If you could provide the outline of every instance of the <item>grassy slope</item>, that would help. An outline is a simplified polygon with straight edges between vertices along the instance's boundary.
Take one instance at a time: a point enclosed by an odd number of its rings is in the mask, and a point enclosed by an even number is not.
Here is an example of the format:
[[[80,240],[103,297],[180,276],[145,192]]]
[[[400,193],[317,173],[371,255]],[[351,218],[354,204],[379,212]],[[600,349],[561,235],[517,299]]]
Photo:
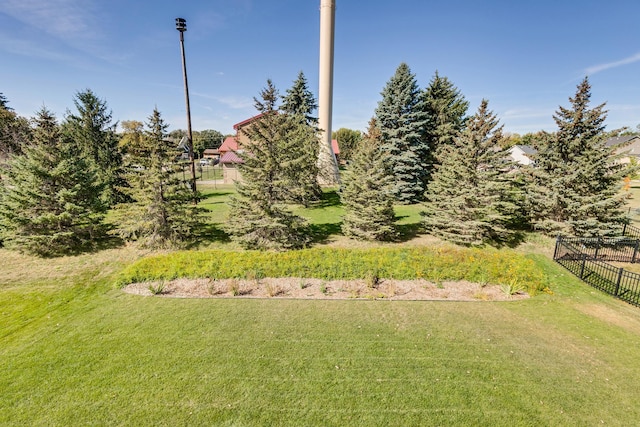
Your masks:
[[[128,248],[75,257],[43,261],[0,250],[3,263],[0,290],[0,424],[5,425],[268,425],[590,425],[633,425],[640,417],[638,378],[640,374],[640,310],[593,291],[541,254],[532,256],[554,283],[555,295],[542,295],[526,301],[506,303],[248,300],[186,300],[126,295],[111,286],[117,271],[142,255]]]

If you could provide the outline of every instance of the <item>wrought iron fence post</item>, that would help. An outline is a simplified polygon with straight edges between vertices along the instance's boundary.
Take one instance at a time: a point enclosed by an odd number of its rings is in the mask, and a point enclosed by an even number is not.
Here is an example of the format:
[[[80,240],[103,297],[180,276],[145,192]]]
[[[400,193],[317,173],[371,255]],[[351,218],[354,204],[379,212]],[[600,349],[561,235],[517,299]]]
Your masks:
[[[622,236],[625,236],[626,234],[625,235],[627,226],[626,222],[623,226]]]
[[[639,247],[640,241],[640,240],[636,239],[636,243],[635,243],[633,255],[631,261],[631,263],[635,263]]]
[[[560,245],[562,240],[562,236],[559,235],[557,238],[555,247],[553,259],[556,260],[557,258],[558,251],[559,249],[559,245]]]
[[[580,279],[583,279],[584,272],[587,256],[586,252],[585,254],[584,252],[582,255],[582,264],[579,276]]]
[[[624,270],[623,268],[620,268],[618,274],[614,296],[618,296],[621,280]]]
[[[596,242],[596,247],[594,255],[594,259],[596,259],[597,261],[598,254],[600,247],[601,238],[602,237],[598,236]]]

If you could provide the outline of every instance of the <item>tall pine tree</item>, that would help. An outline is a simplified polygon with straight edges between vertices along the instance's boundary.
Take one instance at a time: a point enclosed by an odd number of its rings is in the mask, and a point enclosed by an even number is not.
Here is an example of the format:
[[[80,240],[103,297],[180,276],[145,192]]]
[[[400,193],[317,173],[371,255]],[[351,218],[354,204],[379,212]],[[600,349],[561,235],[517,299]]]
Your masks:
[[[102,189],[93,164],[87,160],[74,143],[63,136],[54,116],[47,110],[43,108],[34,120],[33,143],[23,147],[24,154],[10,159],[2,184],[0,200],[0,228],[5,246],[41,256],[54,256],[72,253],[90,248],[102,234],[103,229],[101,224],[106,208],[98,197]]]
[[[28,120],[17,115],[8,105],[8,101],[1,92],[0,95],[0,162],[2,162],[11,155],[16,155],[21,154],[23,145],[28,144],[31,137],[31,131]]]
[[[127,179],[128,187],[121,189],[131,198],[132,202],[118,205],[115,214],[117,226],[116,232],[124,239],[130,241],[138,241],[142,246],[152,248],[167,248],[178,247],[192,238],[201,226],[201,210],[192,204],[193,196],[189,181],[183,179],[180,166],[174,162],[177,155],[176,146],[166,138],[168,125],[164,122],[159,111],[155,109],[146,124],[146,131],[138,138],[133,138],[129,141],[127,161],[128,165]]]
[[[357,146],[345,173],[341,193],[341,200],[345,210],[342,225],[342,231],[346,236],[366,240],[390,240],[396,236],[394,225],[395,217],[393,205],[394,197],[392,193],[393,178],[388,171],[388,155],[380,150],[380,133],[373,118],[369,124],[369,129],[363,140]]]
[[[616,147],[606,147],[605,118],[604,103],[589,109],[591,87],[586,77],[578,86],[569,108],[560,107],[554,116],[558,129],[556,133],[547,135],[537,145],[536,167],[532,171],[532,180],[528,190],[528,202],[534,227],[547,233],[563,233],[581,236],[601,236],[614,235],[620,231],[625,219],[623,210],[625,195],[620,192],[623,178],[628,172],[627,167],[618,161],[620,156],[615,155]]]
[[[280,110],[289,114],[303,116],[307,124],[315,126],[317,125],[318,119],[312,114],[318,107],[316,99],[308,87],[307,79],[302,71],[300,71],[297,78],[294,82],[291,88],[287,89],[286,94],[282,99],[283,103]]]
[[[469,103],[460,92],[447,77],[442,77],[436,72],[429,85],[422,93],[423,107],[426,113],[427,121],[425,127],[425,137],[429,147],[429,164],[438,164],[438,152],[441,146],[452,145],[454,137],[463,130]]]
[[[429,149],[424,137],[424,132],[426,116],[420,100],[420,93],[415,76],[406,63],[402,63],[397,69],[395,74],[389,81],[381,93],[382,99],[379,103],[375,113],[377,124],[381,131],[382,139],[382,150],[388,153],[392,173],[395,179],[394,194],[397,200],[402,203],[414,203],[422,200],[425,188],[425,183],[428,172]]]
[[[250,125],[248,133],[250,142],[242,147],[244,152],[240,153],[243,162],[239,167],[242,174],[242,181],[235,184],[239,195],[231,199],[226,231],[243,247],[251,249],[271,249],[282,250],[304,247],[308,242],[306,222],[303,218],[295,215],[282,204],[287,199],[290,191],[287,187],[289,180],[283,172],[284,158],[290,154],[281,149],[291,132],[287,132],[292,115],[279,114],[277,110],[278,92],[269,79],[266,88],[261,91],[261,99],[255,99],[255,105],[261,116]],[[296,117],[294,125],[302,124]]]
[[[112,113],[108,109],[106,101],[100,99],[91,89],[76,93],[74,100],[74,104],[77,110],[77,114],[67,113],[65,131],[73,139],[84,154],[96,165],[101,183],[105,186],[102,196],[104,201],[110,205],[127,200],[118,189],[123,185],[122,172],[122,156],[118,146],[118,138],[115,130],[118,123],[112,123]]]
[[[424,224],[429,233],[455,243],[466,245],[479,245],[489,241],[507,242],[513,233],[508,227],[517,209],[516,205],[512,202],[515,189],[508,173],[511,164],[507,161],[507,153],[500,148],[502,137],[502,126],[498,127],[498,119],[488,108],[488,102],[483,100],[476,114],[469,118],[465,130],[454,138],[451,143],[442,147],[441,163],[436,169],[428,189],[426,209],[424,213]]]

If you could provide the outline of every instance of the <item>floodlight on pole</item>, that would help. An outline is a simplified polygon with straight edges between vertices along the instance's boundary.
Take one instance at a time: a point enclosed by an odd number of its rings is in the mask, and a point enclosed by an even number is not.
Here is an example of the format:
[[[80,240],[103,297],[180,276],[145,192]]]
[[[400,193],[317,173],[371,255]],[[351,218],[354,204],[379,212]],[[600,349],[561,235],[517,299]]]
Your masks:
[[[188,141],[189,159],[192,179],[191,182],[191,187],[194,194],[194,200],[195,202],[196,188],[196,182],[195,159],[193,145],[191,121],[189,96],[187,75],[184,42],[184,33],[187,29],[186,24],[186,20],[182,18],[176,18],[176,28],[180,33],[180,40],[183,76],[185,91],[185,96],[187,120],[187,135]]]

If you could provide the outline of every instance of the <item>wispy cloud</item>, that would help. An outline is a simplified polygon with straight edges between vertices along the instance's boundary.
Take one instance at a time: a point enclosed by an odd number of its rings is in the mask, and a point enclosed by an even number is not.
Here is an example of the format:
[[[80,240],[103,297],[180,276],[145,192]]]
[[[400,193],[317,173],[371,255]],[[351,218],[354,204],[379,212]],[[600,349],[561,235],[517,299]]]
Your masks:
[[[523,108],[519,109],[510,109],[505,111],[500,115],[506,119],[527,119],[543,117],[550,117],[552,113],[550,110],[544,109],[532,109]]]
[[[29,57],[42,58],[55,61],[71,62],[73,58],[64,53],[49,49],[47,47],[24,40],[3,38],[4,39],[0,39],[0,51],[10,52],[8,53],[18,54]]]
[[[253,99],[247,97],[239,96],[214,96],[202,93],[196,92],[192,94],[199,97],[216,101],[230,108],[235,109],[244,109],[253,106]]]
[[[94,39],[98,33],[99,21],[94,12],[93,1],[71,0],[3,0],[0,4],[0,12],[50,35],[66,41]]]
[[[610,69],[615,68],[633,63],[640,61],[640,52],[628,57],[618,61],[591,66],[585,69],[586,74],[591,75]]]

